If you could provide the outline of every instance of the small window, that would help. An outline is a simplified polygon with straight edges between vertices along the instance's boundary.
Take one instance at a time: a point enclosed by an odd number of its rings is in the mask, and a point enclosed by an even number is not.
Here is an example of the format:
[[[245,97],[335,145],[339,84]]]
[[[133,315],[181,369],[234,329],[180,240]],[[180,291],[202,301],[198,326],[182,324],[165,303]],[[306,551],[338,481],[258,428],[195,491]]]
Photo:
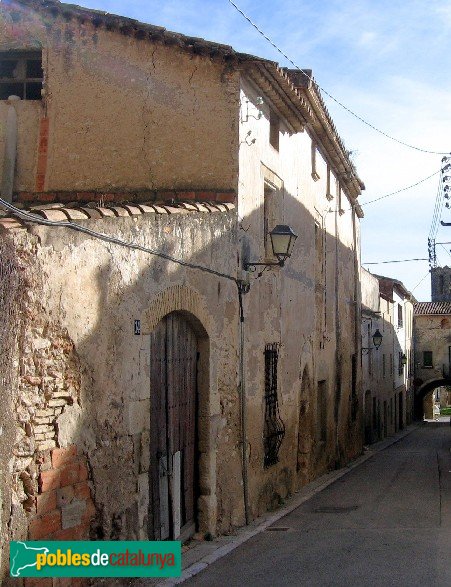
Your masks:
[[[271,110],[270,113],[270,135],[269,140],[274,149],[279,150],[279,141],[280,121],[278,116]]]
[[[398,306],[398,327],[401,328],[403,327],[403,309],[401,305],[399,303]]]
[[[40,52],[27,53],[13,52],[0,53],[0,100],[7,100],[11,95],[15,95],[24,100],[40,100],[43,80],[42,57]]]
[[[432,351],[424,351],[423,354],[423,367],[426,368],[432,368],[433,366],[433,355]]]
[[[401,351],[399,351],[398,364],[398,375],[403,375],[404,371],[404,366],[402,361],[403,359],[403,352]]]
[[[314,180],[314,181],[318,181],[320,178],[317,168],[317,147],[314,142],[312,142],[311,147],[311,175]]]

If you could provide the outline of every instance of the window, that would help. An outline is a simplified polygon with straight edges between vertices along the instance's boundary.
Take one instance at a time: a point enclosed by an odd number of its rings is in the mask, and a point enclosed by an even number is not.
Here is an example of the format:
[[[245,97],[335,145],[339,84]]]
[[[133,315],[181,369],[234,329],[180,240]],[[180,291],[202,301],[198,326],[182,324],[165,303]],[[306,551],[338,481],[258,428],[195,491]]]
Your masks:
[[[311,174],[312,178],[316,181],[320,179],[317,168],[317,149],[316,145],[312,141],[311,148]]]
[[[277,197],[277,189],[272,185],[265,182],[264,187],[264,240],[265,254],[267,258],[273,257],[273,253],[270,235],[271,230],[278,224],[278,217],[277,210],[278,206]]]
[[[271,110],[270,113],[270,133],[269,142],[278,152],[279,148],[279,141],[280,121],[278,116]]]
[[[399,303],[398,306],[398,327],[401,328],[403,327],[403,309],[401,305]]]
[[[40,100],[43,80],[42,60],[42,56],[40,52],[31,52],[27,53],[13,52],[0,53],[0,100],[6,100],[9,96],[14,95],[18,96],[24,100]]]
[[[331,201],[334,197],[332,194],[331,185],[331,176],[334,181],[336,181],[334,177],[332,175],[329,165],[327,165],[326,178],[327,182],[326,189],[326,196],[327,200]]]
[[[285,434],[285,426],[280,418],[278,402],[278,347],[276,342],[265,346],[264,358],[265,360],[265,394],[264,398],[265,404],[264,445],[264,467],[266,468],[277,463],[279,451]]]
[[[432,368],[433,366],[433,355],[432,351],[424,351],[423,354],[423,368]]]
[[[385,379],[386,373],[386,358],[385,354],[383,354],[382,359],[383,376]]]
[[[403,351],[399,351],[398,366],[398,375],[403,375],[404,370],[404,366],[402,362],[403,355]]]

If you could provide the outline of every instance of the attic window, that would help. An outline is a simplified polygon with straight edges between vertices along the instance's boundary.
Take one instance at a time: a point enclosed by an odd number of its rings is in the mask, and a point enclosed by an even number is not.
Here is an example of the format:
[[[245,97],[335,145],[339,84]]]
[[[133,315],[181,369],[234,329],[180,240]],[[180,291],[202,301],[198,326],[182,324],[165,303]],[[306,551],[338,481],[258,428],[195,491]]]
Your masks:
[[[12,95],[18,96],[23,100],[41,100],[41,93],[43,81],[42,58],[41,52],[5,52],[0,54],[0,100],[6,100]]]

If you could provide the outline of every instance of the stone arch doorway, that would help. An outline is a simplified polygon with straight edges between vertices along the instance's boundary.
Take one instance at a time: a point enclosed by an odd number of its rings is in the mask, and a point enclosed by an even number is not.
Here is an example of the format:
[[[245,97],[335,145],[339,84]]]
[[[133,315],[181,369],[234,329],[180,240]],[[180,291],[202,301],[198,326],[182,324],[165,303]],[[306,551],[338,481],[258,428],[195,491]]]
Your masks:
[[[311,461],[313,445],[313,420],[314,416],[313,411],[312,385],[308,368],[306,365],[303,372],[301,383],[299,407],[298,432],[297,445],[297,462],[296,467],[298,475],[298,485],[302,486],[309,482],[310,478]]]
[[[207,474],[200,450],[206,446],[200,439],[207,437],[205,412],[208,395],[208,336],[200,321],[187,311],[173,311],[161,319],[150,335],[150,409],[150,459],[149,538],[160,540],[170,539],[185,540],[199,530],[201,485],[205,487]]]
[[[424,405],[425,399],[432,394],[432,393],[436,388],[444,386],[451,386],[451,378],[447,377],[448,378],[439,378],[435,379],[422,383],[421,384],[421,380],[417,380],[417,386],[415,390],[414,399],[414,417],[418,420],[423,418],[425,406]]]

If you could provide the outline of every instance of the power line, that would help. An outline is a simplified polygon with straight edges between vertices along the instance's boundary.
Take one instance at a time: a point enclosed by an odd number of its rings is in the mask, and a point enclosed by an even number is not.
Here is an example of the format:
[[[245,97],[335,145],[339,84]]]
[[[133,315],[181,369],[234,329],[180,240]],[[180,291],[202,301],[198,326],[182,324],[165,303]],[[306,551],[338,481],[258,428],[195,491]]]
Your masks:
[[[166,260],[192,269],[196,269],[234,282],[239,286],[241,281],[234,277],[203,266],[187,262],[173,257],[164,253],[143,246],[135,243],[126,241],[101,233],[92,230],[79,224],[66,221],[52,221],[41,217],[35,214],[27,212],[18,208],[6,201],[0,198],[0,205],[7,209],[15,216],[29,222],[42,225],[67,228],[89,235],[100,240],[128,248],[134,250],[140,251],[162,258]]]
[[[371,200],[367,202],[360,203],[360,206],[365,206],[400,193],[406,191],[419,185],[430,179],[442,171],[438,170],[425,178],[420,180],[415,183],[397,190],[388,194],[381,196],[375,199]]]
[[[250,17],[246,15],[240,7],[231,0],[227,0],[258,32],[261,35],[290,63],[298,70],[319,89],[339,106],[368,127],[385,137],[395,142],[411,149],[425,153],[439,155],[448,155],[449,153],[430,150],[422,148],[412,145],[394,137],[383,131],[359,115],[336,98],[320,85],[310,76],[303,70],[281,49],[259,28],[257,24],[252,21]]]
[[[384,261],[374,262],[362,263],[362,265],[376,265],[380,264],[399,263],[407,262],[422,261],[428,261],[428,258],[411,258],[413,259],[394,260]]]
[[[427,278],[429,274],[429,270],[422,279],[417,284],[411,291],[411,293],[417,289],[422,282],[426,279],[426,276]]]

